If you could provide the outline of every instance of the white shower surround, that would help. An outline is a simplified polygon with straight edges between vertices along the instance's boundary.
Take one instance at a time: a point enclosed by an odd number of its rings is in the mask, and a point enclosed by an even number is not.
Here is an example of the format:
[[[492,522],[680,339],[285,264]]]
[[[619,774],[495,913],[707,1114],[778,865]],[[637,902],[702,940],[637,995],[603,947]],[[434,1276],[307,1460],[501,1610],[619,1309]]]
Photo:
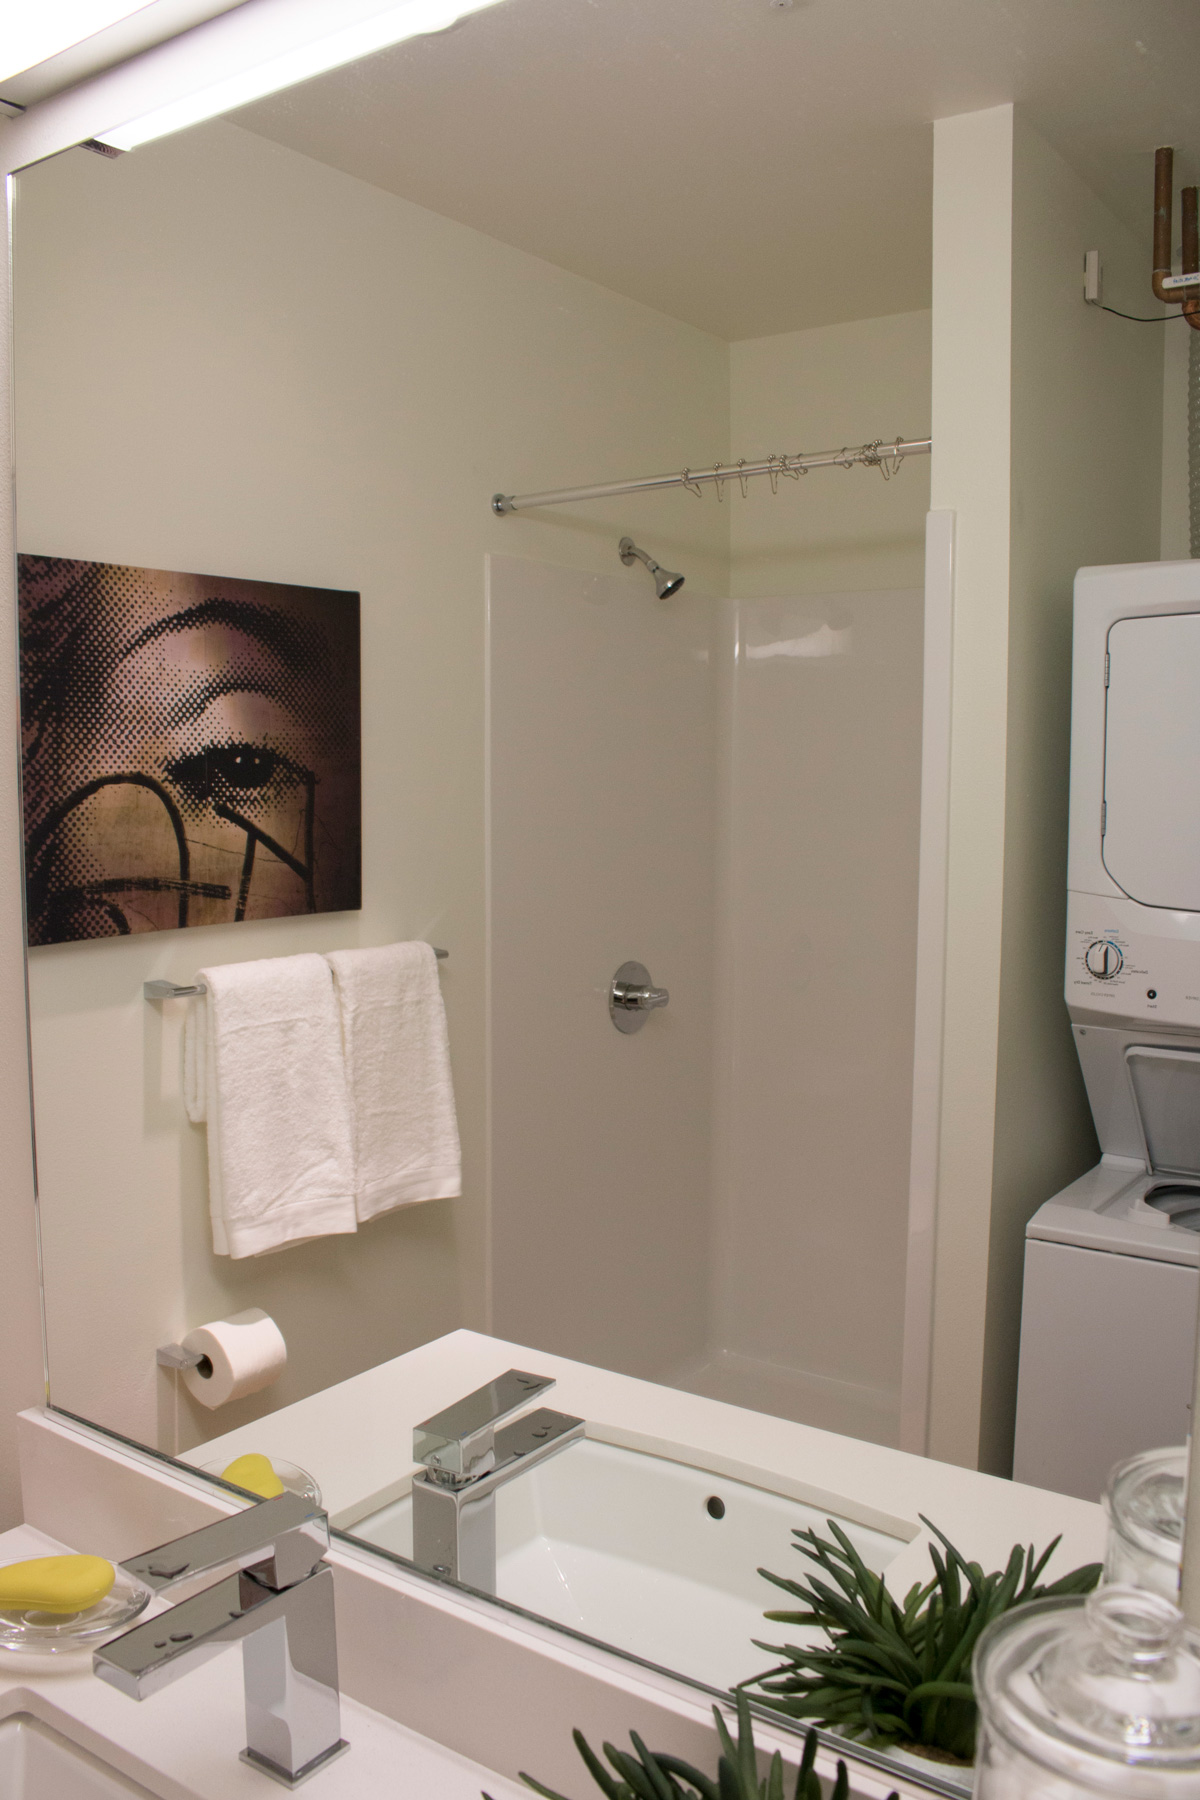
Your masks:
[[[504,557],[490,564],[490,882],[493,1326],[555,1352],[885,1444],[898,1442],[908,1220],[921,747],[922,591],[912,588],[715,602],[691,588],[660,604],[638,572],[607,578]],[[605,982],[628,955],[642,959],[673,999],[632,1041],[613,1032],[603,1003]]]

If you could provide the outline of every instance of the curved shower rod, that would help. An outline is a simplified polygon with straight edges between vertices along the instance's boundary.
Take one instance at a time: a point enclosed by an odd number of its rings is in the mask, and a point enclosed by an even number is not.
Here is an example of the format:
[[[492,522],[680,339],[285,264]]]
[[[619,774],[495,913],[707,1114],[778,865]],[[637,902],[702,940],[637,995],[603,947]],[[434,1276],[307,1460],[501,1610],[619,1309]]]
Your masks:
[[[603,498],[681,485],[700,496],[703,483],[715,483],[718,499],[722,499],[725,482],[738,480],[745,498],[747,479],[760,476],[770,477],[774,493],[781,475],[797,480],[811,468],[836,466],[848,469],[856,465],[879,468],[886,479],[896,472],[905,457],[930,454],[932,439],[877,441],[856,447],[809,454],[772,456],[752,463],[744,459],[728,466],[718,463],[707,469],[660,475],[595,486],[516,495],[494,494],[490,505],[498,516],[535,507]]]

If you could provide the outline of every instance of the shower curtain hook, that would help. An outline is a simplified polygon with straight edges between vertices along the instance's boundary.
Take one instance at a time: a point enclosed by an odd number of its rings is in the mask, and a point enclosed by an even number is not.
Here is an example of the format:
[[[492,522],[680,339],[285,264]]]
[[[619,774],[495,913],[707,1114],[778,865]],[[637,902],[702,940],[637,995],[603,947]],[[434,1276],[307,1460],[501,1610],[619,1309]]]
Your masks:
[[[679,478],[683,487],[697,497],[703,498],[703,491],[699,483],[690,476],[690,468],[685,467]]]
[[[742,498],[744,499],[748,497],[747,477],[744,472],[746,462],[746,458],[741,458],[737,466],[739,471],[738,478],[740,483]]]
[[[778,472],[776,455],[772,454],[767,459],[768,466],[767,471],[771,486],[772,495],[778,495]]]
[[[791,467],[791,459],[785,455],[780,460],[781,472],[790,478],[798,482],[803,474],[808,473],[804,467],[795,468]]]
[[[724,479],[720,473],[722,466],[718,461],[713,466],[713,476],[717,500],[723,502],[723,495]]]

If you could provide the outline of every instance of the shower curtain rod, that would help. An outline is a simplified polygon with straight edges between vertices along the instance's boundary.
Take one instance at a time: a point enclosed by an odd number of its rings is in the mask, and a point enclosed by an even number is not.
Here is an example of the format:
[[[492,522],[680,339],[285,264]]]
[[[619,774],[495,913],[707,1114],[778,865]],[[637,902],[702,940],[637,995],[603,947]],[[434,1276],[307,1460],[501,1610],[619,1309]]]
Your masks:
[[[535,507],[603,498],[680,485],[699,495],[702,483],[714,483],[720,500],[726,481],[739,481],[744,498],[749,477],[769,476],[774,493],[780,475],[797,480],[811,468],[836,466],[848,469],[856,465],[879,468],[886,479],[896,472],[904,458],[931,452],[931,439],[875,441],[861,446],[808,454],[773,456],[753,463],[745,460],[728,465],[718,463],[707,469],[666,474],[608,484],[517,495],[494,494],[491,504],[495,514],[502,515]]]

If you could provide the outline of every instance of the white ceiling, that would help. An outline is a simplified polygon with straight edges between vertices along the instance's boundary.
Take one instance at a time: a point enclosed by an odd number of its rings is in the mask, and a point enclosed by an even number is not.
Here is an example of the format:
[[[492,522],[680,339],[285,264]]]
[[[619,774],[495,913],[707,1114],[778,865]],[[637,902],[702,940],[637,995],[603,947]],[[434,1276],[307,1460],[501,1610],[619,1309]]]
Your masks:
[[[732,340],[929,304],[931,121],[1012,99],[1129,225],[1148,238],[1153,147],[1169,141],[1185,152],[1180,173],[1195,181],[1200,140],[1200,0],[793,0],[508,0],[445,33],[412,41],[233,114],[246,128]]]

